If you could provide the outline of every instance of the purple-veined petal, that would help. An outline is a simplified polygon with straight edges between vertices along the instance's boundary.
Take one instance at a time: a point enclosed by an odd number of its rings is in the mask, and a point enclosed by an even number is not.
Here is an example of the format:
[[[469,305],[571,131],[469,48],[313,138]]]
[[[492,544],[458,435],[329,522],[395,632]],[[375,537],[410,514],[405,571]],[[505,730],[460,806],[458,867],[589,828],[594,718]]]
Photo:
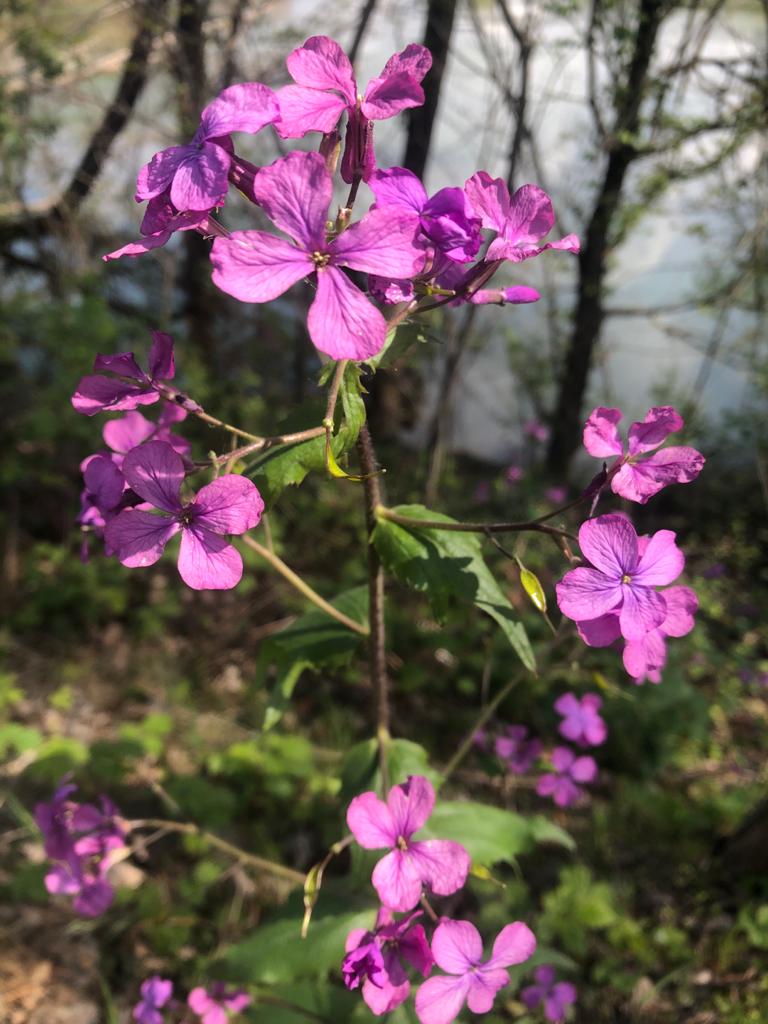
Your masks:
[[[368,281],[368,288],[370,293],[377,301],[388,304],[392,304],[404,301],[411,301],[415,296],[415,289],[412,281],[407,279],[393,279],[369,274]]]
[[[372,174],[367,183],[374,195],[378,206],[388,206],[405,207],[419,214],[428,201],[427,193],[421,181],[413,172],[401,167],[394,167],[384,170],[377,170]]]
[[[332,263],[352,269],[394,278],[411,277],[422,269],[424,261],[424,251],[414,243],[419,226],[419,215],[407,210],[381,207],[373,209],[360,220],[351,226],[330,244],[329,250],[332,254]]]
[[[525,184],[511,196],[508,214],[502,233],[505,241],[514,245],[537,243],[547,235],[554,225],[554,213],[550,197],[545,191],[533,184]]]
[[[197,147],[192,145],[183,145],[169,148],[155,154],[148,164],[140,170],[137,180],[137,187],[135,198],[137,202],[151,199],[165,192],[171,184],[178,170],[185,161],[197,153]]]
[[[481,936],[473,924],[467,921],[442,920],[435,929],[432,942],[432,952],[436,965],[449,974],[463,975],[482,961],[483,947]]]
[[[395,911],[409,911],[418,904],[422,890],[422,881],[417,865],[408,852],[398,849],[394,849],[381,859],[374,869],[371,881],[382,903]]]
[[[507,967],[524,962],[532,956],[536,948],[536,939],[530,928],[522,922],[517,921],[505,926],[498,935],[494,943],[491,957],[483,969],[502,967]]]
[[[210,256],[213,267],[212,278],[217,287],[243,302],[267,302],[277,297],[315,270],[315,265],[308,255],[287,241],[260,231],[235,232],[228,238],[217,238],[214,242]]]
[[[637,585],[634,583],[622,585],[623,597],[623,602],[619,615],[622,634],[627,640],[639,639],[662,623],[666,614],[666,604],[662,595],[649,587]]]
[[[174,344],[172,336],[164,332],[158,331],[152,331],[152,344],[150,350],[148,364],[151,377],[156,380],[162,380],[173,379],[175,372],[175,367],[173,351]]]
[[[394,786],[390,791],[387,802],[398,837],[409,838],[424,825],[432,812],[435,800],[434,788],[427,778],[420,776],[410,776],[404,784]]]
[[[483,227],[501,233],[504,229],[509,211],[510,196],[506,185],[501,178],[493,179],[486,171],[480,171],[467,180],[464,188],[471,205],[475,212],[481,219]]]
[[[422,105],[424,101],[424,93],[420,84],[407,72],[384,75],[371,80],[367,86],[361,106],[362,115],[371,120],[383,120],[393,117],[403,110]]]
[[[580,783],[587,783],[593,781],[597,775],[597,765],[595,761],[591,756],[584,755],[575,759],[570,768],[570,775],[573,780]]]
[[[137,363],[133,352],[121,352],[112,354],[97,354],[94,360],[93,369],[98,372],[110,372],[125,377],[129,377],[143,383],[147,381],[147,376]]]
[[[698,608],[698,600],[696,594],[691,588],[684,586],[673,586],[664,590],[663,594],[666,604],[666,616],[660,628],[666,636],[681,637],[688,634],[694,628],[694,616]]]
[[[486,1013],[493,1008],[495,997],[499,990],[508,984],[510,979],[507,971],[502,968],[495,968],[489,969],[484,965],[481,970],[468,976],[470,983],[467,995],[467,1005],[473,1013]]]
[[[265,126],[276,121],[279,115],[279,107],[274,92],[263,84],[256,82],[248,82],[231,86],[222,91],[202,112],[199,133],[202,139],[206,140],[236,132],[244,132],[255,133]]]
[[[590,455],[600,458],[605,458],[615,455],[622,455],[623,447],[617,426],[622,417],[621,409],[615,408],[597,407],[590,414],[585,424],[583,434],[583,443],[585,448]]]
[[[689,447],[681,446],[665,448],[656,452],[645,460],[624,464],[611,483],[613,492],[642,504],[664,487],[673,483],[687,483],[696,479],[704,465],[705,459],[697,450]]]
[[[424,928],[420,923],[411,928],[399,941],[398,950],[401,956],[424,977],[428,976],[434,964],[434,958],[431,951]]]
[[[579,545],[584,555],[594,567],[611,578],[618,581],[624,574],[633,574],[638,562],[637,535],[634,528],[626,517],[614,514],[608,514],[584,522],[579,530]]]
[[[354,798],[349,805],[346,817],[347,824],[359,845],[366,849],[380,849],[395,846],[399,835],[389,807],[372,792],[366,792]]]
[[[638,678],[644,678],[649,671],[661,669],[666,662],[666,644],[660,627],[652,630],[642,637],[635,640],[628,640],[625,644],[623,654],[623,664],[629,675]]]
[[[584,620],[595,619],[608,613],[622,601],[622,588],[618,582],[607,579],[605,575],[593,569],[580,567],[567,573],[563,579],[556,586],[557,602],[562,614],[578,622]]]
[[[496,304],[503,305],[507,303],[514,304],[522,304],[540,301],[541,295],[536,289],[524,286],[512,286],[507,288],[495,289],[480,289],[470,294],[469,302],[473,304]]]
[[[179,573],[186,584],[193,590],[222,590],[234,588],[241,581],[243,570],[242,557],[235,547],[220,535],[209,530],[198,524],[194,523],[183,529],[178,562]]]
[[[503,259],[516,263],[535,257],[548,250],[557,250],[566,251],[577,254],[580,250],[580,241],[578,235],[570,234],[561,239],[540,245],[536,245],[529,243],[511,242],[503,237],[496,238],[490,245],[485,257],[488,261]]]
[[[140,405],[153,404],[159,400],[159,394],[147,385],[130,383],[98,375],[82,377],[71,400],[73,406],[79,413],[90,416],[100,412],[130,410]]]
[[[415,999],[416,1014],[420,1024],[451,1024],[459,1014],[466,999],[470,983],[469,978],[463,975],[458,977],[446,976],[434,976],[426,980],[417,991]]]
[[[458,188],[443,188],[430,198],[422,210],[421,227],[425,234],[444,255],[457,262],[469,262],[476,256],[481,244],[480,219],[473,215],[471,207],[464,191]]]
[[[123,474],[108,456],[96,455],[88,461],[83,473],[85,486],[98,508],[105,513],[118,505],[122,497],[124,488]]]
[[[676,535],[674,531],[660,530],[652,535],[645,550],[640,558],[632,575],[633,583],[646,587],[655,586],[663,586],[673,582],[683,570],[685,563],[685,556],[675,542]]]
[[[355,105],[356,99],[357,87],[351,62],[338,43],[327,36],[314,36],[307,39],[304,44],[296,48],[286,59],[286,65],[291,76],[298,85],[317,90],[335,90],[341,93],[349,105]]]
[[[274,125],[281,138],[300,138],[310,131],[319,131],[326,134],[333,131],[347,107],[347,101],[333,93],[320,91],[296,85],[288,85],[277,91],[277,96],[280,108],[280,120]]]
[[[670,434],[681,430],[684,425],[684,421],[677,411],[671,406],[663,406],[650,409],[642,422],[634,422],[630,427],[628,434],[628,445],[630,454],[634,455],[649,452],[658,447]]]
[[[154,434],[156,426],[137,411],[129,411],[121,418],[109,421],[103,428],[102,435],[106,444],[116,453],[124,454],[141,444]]]
[[[225,200],[228,188],[228,174],[232,158],[221,146],[211,142],[204,142],[201,148],[179,165],[170,187],[170,199],[179,211],[207,211],[222,204]]]
[[[237,474],[228,474],[219,477],[199,490],[193,502],[187,508],[196,524],[219,534],[241,534],[256,526],[260,520],[264,509],[264,503],[258,490],[251,480]]]
[[[459,890],[465,883],[471,864],[471,860],[466,850],[460,843],[448,840],[434,839],[410,843],[408,854],[414,862],[422,880],[436,895],[449,895]]]
[[[577,621],[576,625],[580,636],[587,645],[595,647],[607,647],[621,637],[618,614],[607,614],[592,620]]]
[[[380,77],[406,73],[420,83],[432,66],[432,56],[429,49],[419,44],[411,43],[401,51],[391,56],[385,65]]]
[[[316,295],[308,313],[308,330],[314,345],[335,360],[346,359],[360,361],[370,358],[381,350],[386,340],[387,325],[383,316],[343,272],[332,265],[318,271],[318,285]]]
[[[320,153],[295,151],[261,169],[255,180],[253,192],[256,200],[263,208],[272,221],[305,249],[326,251],[325,238],[325,223],[332,194],[332,180]]]
[[[157,508],[176,515],[181,509],[180,488],[185,476],[185,470],[183,461],[170,445],[159,441],[152,441],[131,450],[125,457],[122,469],[127,483],[139,496]]]
[[[174,520],[145,511],[136,509],[126,509],[108,522],[105,528],[105,541],[109,550],[114,553],[122,564],[130,568],[145,567],[155,564],[160,558],[167,543],[180,530],[180,525]]]

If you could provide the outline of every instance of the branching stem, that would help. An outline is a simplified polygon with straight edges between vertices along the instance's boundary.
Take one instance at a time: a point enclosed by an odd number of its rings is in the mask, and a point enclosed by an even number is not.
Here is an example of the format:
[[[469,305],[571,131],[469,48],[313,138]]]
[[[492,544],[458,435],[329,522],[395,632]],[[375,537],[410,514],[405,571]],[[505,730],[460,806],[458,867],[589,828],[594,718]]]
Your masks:
[[[418,519],[403,515],[380,504],[375,510],[376,519],[385,519],[406,527],[416,529],[431,529],[455,532],[467,532],[488,534],[510,532],[532,531],[575,540],[576,536],[563,529],[545,524],[539,519],[521,522],[484,523],[474,522],[447,522],[439,520]],[[557,513],[551,513],[543,518],[549,518]]]

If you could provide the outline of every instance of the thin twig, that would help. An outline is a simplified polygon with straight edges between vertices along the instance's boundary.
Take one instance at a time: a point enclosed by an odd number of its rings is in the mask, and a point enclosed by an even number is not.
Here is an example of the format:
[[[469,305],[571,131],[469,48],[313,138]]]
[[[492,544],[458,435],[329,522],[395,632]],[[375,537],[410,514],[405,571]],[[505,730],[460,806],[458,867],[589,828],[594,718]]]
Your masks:
[[[419,529],[431,529],[455,532],[466,532],[488,534],[497,533],[530,531],[577,540],[573,534],[563,529],[547,525],[537,520],[522,522],[481,523],[477,522],[462,522],[420,519],[402,515],[389,508],[379,505],[375,510],[376,518],[385,519],[408,528]]]
[[[519,673],[509,681],[483,709],[458,749],[446,766],[442,774],[443,783],[447,780],[461,763],[472,748],[476,734],[493,715],[502,702],[521,680],[523,673]]]

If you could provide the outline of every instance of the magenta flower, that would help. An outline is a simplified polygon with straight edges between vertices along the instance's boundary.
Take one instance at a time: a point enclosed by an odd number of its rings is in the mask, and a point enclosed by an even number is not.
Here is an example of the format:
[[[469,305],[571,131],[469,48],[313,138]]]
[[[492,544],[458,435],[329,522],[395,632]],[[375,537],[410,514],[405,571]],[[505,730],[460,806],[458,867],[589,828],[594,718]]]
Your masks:
[[[240,131],[254,133],[278,119],[279,109],[275,93],[260,83],[253,82],[235,85],[226,89],[203,110],[199,126],[190,144],[162,150],[138,173],[136,201],[150,200],[167,192],[169,201],[178,212],[211,210],[224,202],[228,188],[228,177],[233,160],[230,133]]]
[[[372,882],[383,905],[394,911],[409,911],[418,903],[425,885],[438,895],[451,895],[464,885],[470,866],[470,858],[463,846],[453,841],[436,839],[415,841],[411,837],[426,823],[434,806],[435,792],[429,780],[421,776],[410,776],[405,783],[391,788],[385,804],[372,792],[363,793],[352,800],[347,812],[347,824],[358,843],[365,849],[389,848],[390,852],[375,866]]]
[[[556,589],[559,608],[566,617],[579,621],[597,618],[611,611],[618,611],[621,633],[628,640],[639,639],[662,623],[666,614],[665,598],[653,588],[673,582],[683,570],[685,558],[675,543],[675,533],[667,530],[656,531],[640,554],[636,530],[624,516],[609,513],[583,523],[579,531],[579,542],[583,555],[591,562],[591,567],[579,567],[567,573]]]
[[[593,782],[597,776],[597,764],[591,756],[576,756],[569,748],[560,746],[554,749],[551,755],[551,762],[554,772],[542,775],[537,785],[537,793],[541,796],[551,796],[555,804],[560,807],[567,807],[575,803],[582,794],[581,784]]]
[[[275,128],[283,138],[303,137],[308,131],[334,132],[345,110],[348,116],[345,150],[341,168],[342,177],[349,184],[357,174],[366,180],[375,167],[372,143],[372,121],[389,119],[405,109],[421,105],[425,99],[420,83],[431,66],[431,55],[426,48],[413,43],[388,60],[380,76],[369,83],[362,98],[358,96],[358,88],[351,63],[337,42],[325,36],[313,36],[292,52],[286,62],[290,74],[296,84],[285,87],[277,92],[281,117]]]
[[[332,180],[319,153],[294,152],[259,172],[253,192],[269,217],[295,241],[289,242],[260,231],[236,231],[228,238],[217,238],[212,248],[213,278],[218,287],[241,301],[262,303],[276,298],[301,279],[317,273],[317,292],[309,310],[308,330],[315,347],[335,359],[367,360],[384,346],[387,328],[384,317],[340,268],[409,277],[420,269],[425,254],[414,243],[419,217],[409,210],[374,209],[330,242],[326,236],[326,219],[332,196]]]
[[[531,768],[541,753],[542,745],[541,741],[535,738],[528,739],[528,727],[520,725],[510,725],[504,730],[504,734],[495,739],[494,749],[497,756],[505,762],[509,771],[515,774],[526,774]]]
[[[403,963],[411,964],[426,979],[434,963],[423,925],[414,923],[421,915],[420,911],[409,915],[398,923],[387,908],[380,908],[374,930],[354,929],[347,937],[342,972],[346,988],[353,990],[362,985],[363,999],[370,1010],[377,1015],[390,1012],[403,1002],[410,994],[410,985]]]
[[[152,331],[152,343],[150,351],[148,373],[141,369],[135,359],[133,352],[124,352],[111,355],[97,354],[93,367],[94,371],[104,371],[115,376],[91,375],[82,378],[71,400],[74,407],[79,413],[90,416],[103,411],[135,410],[140,405],[153,404],[159,400],[163,383],[175,376],[172,336],[159,331]]]
[[[517,464],[512,464],[507,467],[504,474],[507,482],[512,486],[521,481],[525,475],[523,468]]]
[[[549,438],[550,434],[550,430],[548,426],[539,420],[533,419],[526,422],[523,426],[524,433],[539,443],[545,443]]]
[[[473,1013],[485,1013],[491,1010],[498,991],[509,983],[509,974],[505,968],[523,962],[532,956],[536,947],[536,938],[523,922],[514,922],[502,929],[495,940],[490,960],[482,961],[483,949],[481,936],[470,922],[443,919],[435,930],[432,942],[432,953],[436,963],[446,974],[442,976],[431,976],[417,991],[415,1003],[416,1013],[421,1024],[450,1024],[459,1014],[465,1002]]]
[[[132,1017],[140,1024],[163,1024],[163,1015],[160,1011],[171,999],[173,992],[173,982],[155,975],[143,982],[140,989],[141,999],[133,1008]]]
[[[616,426],[623,415],[619,409],[600,407],[593,410],[586,422],[583,434],[583,443],[588,453],[599,458],[618,457],[611,471],[611,489],[617,494],[629,500],[644,504],[664,487],[673,483],[688,483],[697,478],[706,461],[698,450],[685,446],[671,447],[656,451],[669,435],[682,429],[684,422],[675,409],[669,406],[651,408],[643,421],[632,423],[628,433],[628,449],[626,454]]]
[[[165,246],[175,232],[179,231],[196,230],[204,236],[227,235],[226,230],[216,221],[210,217],[211,209],[179,212],[171,201],[167,190],[148,202],[139,230],[143,237],[103,256],[104,261],[116,260],[124,256],[133,257],[142,255],[149,251]]]
[[[566,1018],[570,1006],[576,1001],[577,993],[575,986],[568,982],[555,982],[556,975],[555,968],[550,965],[541,965],[533,971],[536,984],[525,988],[521,991],[520,998],[527,1008],[532,1010],[543,1003],[544,1018],[552,1024],[561,1024]]]
[[[608,728],[598,712],[603,702],[597,694],[586,694],[579,700],[573,693],[565,693],[554,702],[554,709],[564,718],[558,727],[560,733],[564,738],[581,746],[598,746],[605,742]]]
[[[129,411],[124,416],[108,421],[102,431],[103,440],[113,451],[113,461],[118,466],[122,465],[123,457],[134,448],[150,440],[162,441],[168,444],[183,457],[188,455],[192,447],[188,440],[172,432],[171,426],[186,419],[186,410],[178,406],[165,403],[157,423],[150,422],[139,411]]]
[[[241,990],[228,991],[222,982],[213,982],[208,989],[204,987],[196,987],[189,994],[187,1003],[191,1010],[202,1019],[203,1024],[227,1024],[229,1014],[238,1013],[251,1003],[251,997],[245,992]]]
[[[562,504],[566,499],[568,495],[567,487],[556,485],[545,490],[544,495],[548,502],[550,502],[556,506]]]
[[[542,239],[549,233],[554,224],[554,213],[550,197],[536,185],[528,184],[521,187],[511,197],[503,179],[493,179],[484,171],[479,171],[465,183],[465,190],[472,206],[482,221],[483,227],[496,232],[497,236],[492,242],[485,257],[487,261],[500,260],[519,262],[538,255],[549,248],[578,253],[581,247],[577,235],[570,234],[555,242],[540,244]]]
[[[232,589],[242,578],[243,566],[241,555],[225,538],[228,534],[242,534],[259,523],[264,505],[258,490],[250,480],[235,474],[223,475],[201,488],[192,502],[182,502],[179,492],[186,473],[183,460],[167,443],[151,441],[127,453],[122,468],[126,482],[138,496],[159,511],[160,515],[140,509],[125,509],[109,522],[105,530],[105,542],[122,563],[130,568],[151,565],[159,560],[168,541],[178,532],[182,534],[178,565],[183,580],[193,589]]]

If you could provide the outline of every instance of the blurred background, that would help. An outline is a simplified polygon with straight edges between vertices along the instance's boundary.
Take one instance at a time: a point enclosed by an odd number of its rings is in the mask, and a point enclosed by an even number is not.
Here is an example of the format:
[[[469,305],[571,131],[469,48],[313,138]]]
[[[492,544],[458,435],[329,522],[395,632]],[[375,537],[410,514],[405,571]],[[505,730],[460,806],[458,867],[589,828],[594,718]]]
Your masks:
[[[582,489],[595,469],[580,451],[581,425],[593,405],[619,405],[630,422],[654,404],[675,404],[686,420],[685,437],[709,458],[696,484],[670,489],[637,513],[638,527],[677,529],[701,605],[698,628],[677,645],[660,687],[629,688],[615,654],[596,652],[554,665],[547,689],[533,688],[502,708],[502,719],[552,729],[551,686],[582,686],[603,691],[611,734],[598,791],[587,807],[559,814],[578,842],[578,854],[533,857],[509,881],[505,909],[533,916],[580,989],[576,1020],[755,1024],[768,1020],[767,744],[768,736],[768,430],[768,211],[768,6],[755,0],[362,0],[348,3],[241,0],[8,0],[0,6],[0,759],[0,862],[1,1022],[122,1021],[140,979],[155,971],[191,970],[257,922],[276,896],[192,849],[171,847],[151,877],[126,877],[121,913],[108,924],[80,923],[47,904],[29,808],[70,768],[93,788],[159,803],[305,870],[338,834],[339,753],[369,732],[369,692],[361,659],[308,674],[278,731],[262,735],[269,638],[306,609],[254,560],[239,590],[223,595],[186,592],[171,565],[134,573],[97,556],[83,562],[77,526],[81,459],[101,446],[100,425],[74,413],[69,397],[97,352],[147,351],[150,326],[175,334],[180,384],[210,411],[255,433],[274,434],[296,409],[316,403],[319,362],[304,330],[305,298],[298,291],[270,306],[242,306],[211,286],[207,242],[189,231],[147,256],[104,264],[100,256],[137,237],[142,210],[132,200],[137,171],[158,150],[191,138],[203,106],[228,84],[250,80],[286,85],[285,55],[310,34],[331,35],[352,53],[360,84],[379,73],[390,54],[417,40],[434,53],[424,106],[375,129],[379,166],[403,165],[423,176],[430,193],[484,169],[515,187],[535,181],[553,196],[558,232],[581,236],[581,256],[552,252],[510,269],[507,282],[535,286],[544,297],[531,306],[441,311],[404,355],[371,382],[369,412],[391,503],[418,500],[457,517],[523,519]],[[487,627],[454,613],[437,621],[415,596],[402,594],[390,610],[391,668],[397,690],[395,729],[446,759],[491,688],[511,671]],[[285,558],[329,597],[364,580],[359,495],[312,476],[281,496],[270,525]],[[457,777],[461,785],[514,808],[537,805],[532,791],[480,758]],[[260,165],[276,159],[283,144],[268,130],[236,139],[238,152]],[[550,592],[564,565],[534,539],[525,555]],[[513,602],[528,615],[513,564],[499,556],[495,566]],[[253,225],[253,211],[234,199],[221,218],[232,229]],[[323,1009],[311,994],[307,1004],[318,1019],[347,1020],[347,1009]],[[185,429],[202,455],[213,443],[204,426]],[[533,1020],[512,1000],[500,1020]],[[180,856],[190,863],[185,890],[175,884]]]

